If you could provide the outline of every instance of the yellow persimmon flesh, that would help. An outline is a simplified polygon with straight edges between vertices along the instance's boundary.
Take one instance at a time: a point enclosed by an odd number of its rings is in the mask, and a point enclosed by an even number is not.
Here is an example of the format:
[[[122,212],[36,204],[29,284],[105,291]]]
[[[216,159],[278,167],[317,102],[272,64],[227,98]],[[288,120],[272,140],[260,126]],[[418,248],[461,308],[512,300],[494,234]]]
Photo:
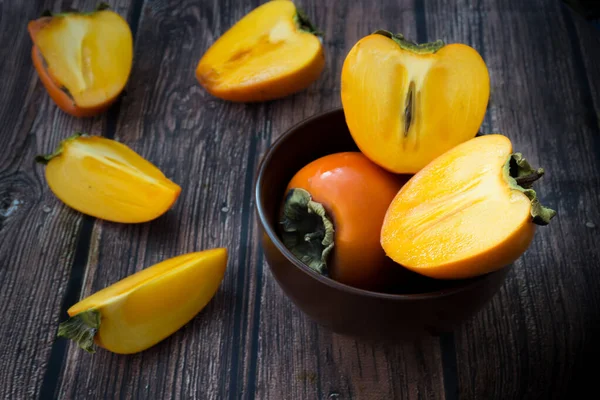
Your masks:
[[[113,140],[96,136],[79,135],[63,140],[55,153],[47,156],[39,156],[36,160],[46,164],[45,176],[51,191],[62,201],[69,206],[85,214],[113,222],[136,223],[150,221],[165,213],[173,204],[179,196],[181,188],[170,180],[157,168],[125,145]]]
[[[534,235],[536,224],[546,225],[556,212],[540,205],[531,184],[543,175],[543,169],[532,169],[519,153],[514,153],[509,139],[502,135],[494,134],[475,138],[455,147],[434,160],[410,179],[395,197],[387,211],[381,231],[381,244],[388,256],[408,269],[433,278],[456,279],[473,277],[497,270],[513,262],[526,251]]]
[[[131,31],[126,21],[115,12],[103,8],[89,13],[71,12],[46,16],[29,23],[28,28],[34,44],[32,55],[35,67],[47,91],[60,108],[72,115],[80,117],[95,115],[105,110],[114,101],[124,88],[131,70],[133,55],[133,43]]]
[[[351,49],[344,62],[341,79],[341,97],[347,125],[355,141],[363,153],[381,167],[397,173],[416,173],[436,157],[455,146],[475,136],[483,120],[489,97],[490,84],[486,64],[476,50],[464,44],[453,44],[445,45],[440,41],[419,45],[409,42],[400,35],[394,35],[384,31],[379,31],[362,39]]]
[[[169,259],[131,275],[116,283],[95,293],[72,306],[67,312],[71,318],[60,325],[58,335],[75,340],[79,346],[88,351],[94,352],[93,343],[114,353],[129,354],[142,351],[154,345],[172,334],[188,322],[206,306],[216,293],[223,279],[227,262],[227,251],[223,247],[184,255]]]
[[[196,69],[196,76],[201,85],[212,95],[225,100],[244,102],[263,101],[283,97],[301,90],[305,88],[318,78],[325,64],[324,54],[321,42],[314,27],[290,0],[273,0],[258,7],[245,16],[217,40],[202,57]]]

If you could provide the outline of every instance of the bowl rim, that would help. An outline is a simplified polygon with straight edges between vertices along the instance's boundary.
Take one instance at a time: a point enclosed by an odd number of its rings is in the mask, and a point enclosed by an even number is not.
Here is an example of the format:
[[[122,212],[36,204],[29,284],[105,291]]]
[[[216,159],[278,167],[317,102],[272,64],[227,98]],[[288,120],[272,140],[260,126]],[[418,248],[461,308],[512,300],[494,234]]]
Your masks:
[[[255,208],[264,231],[275,246],[291,264],[310,277],[332,288],[355,295],[365,296],[378,299],[399,300],[420,300],[446,297],[469,289],[482,283],[492,276],[503,272],[508,266],[481,276],[467,279],[464,284],[436,291],[407,294],[399,294],[379,292],[359,288],[342,283],[316,272],[296,258],[287,248],[280,239],[275,230],[268,222],[265,209],[260,194],[260,190],[266,174],[266,168],[281,145],[300,128],[305,125],[341,112],[343,113],[343,107],[336,107],[304,119],[290,127],[273,142],[262,158],[259,165],[254,193],[255,199]]]

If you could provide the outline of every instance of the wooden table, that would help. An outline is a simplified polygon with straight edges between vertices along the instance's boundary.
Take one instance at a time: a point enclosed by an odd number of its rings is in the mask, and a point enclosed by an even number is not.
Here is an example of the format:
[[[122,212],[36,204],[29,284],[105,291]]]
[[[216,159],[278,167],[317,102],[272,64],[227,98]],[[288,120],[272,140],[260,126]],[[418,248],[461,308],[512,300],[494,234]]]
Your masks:
[[[47,8],[94,8],[96,1],[0,1],[0,149],[0,397],[8,399],[50,398],[81,399],[107,398],[190,399],[575,399],[575,390],[597,387],[600,325],[600,33],[558,0],[456,0],[376,1],[300,0],[302,8],[325,33],[327,67],[320,79],[306,91],[281,100],[259,104],[233,104],[210,97],[194,80],[196,61],[216,38],[261,1],[111,0],[114,9],[129,20],[135,39],[134,67],[125,94],[104,116],[77,120],[60,111],[50,100],[32,67],[26,23]],[[543,202],[559,211],[551,226],[540,228],[529,250],[515,264],[505,285],[484,310],[454,333],[406,345],[372,345],[330,333],[306,318],[283,294],[269,272],[259,245],[253,197],[253,180],[261,156],[282,132],[305,118],[340,105],[340,73],[344,57],[358,39],[379,28],[401,32],[421,42],[441,38],[448,42],[465,42],[476,48],[488,63],[492,85],[490,105],[482,132],[503,132],[536,165],[544,166],[548,174],[537,186]],[[182,253],[218,246],[229,247],[230,261],[222,288],[206,309],[182,329],[158,345],[137,355],[122,356],[100,351],[91,356],[64,340],[54,340],[58,323],[66,317],[66,309],[81,298],[151,264]],[[76,130],[118,139],[149,159],[184,189],[173,210],[151,223],[132,225],[109,223],[79,214],[59,202],[47,188],[42,167],[34,164],[34,155],[48,152]]]

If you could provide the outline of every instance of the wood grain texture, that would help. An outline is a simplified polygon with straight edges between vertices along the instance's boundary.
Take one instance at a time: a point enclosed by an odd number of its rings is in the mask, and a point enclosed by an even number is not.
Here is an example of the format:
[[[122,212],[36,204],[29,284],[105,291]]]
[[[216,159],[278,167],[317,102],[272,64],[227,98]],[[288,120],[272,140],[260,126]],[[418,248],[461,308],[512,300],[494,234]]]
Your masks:
[[[306,91],[277,102],[252,105],[232,104],[212,98],[198,86],[193,75],[199,57],[217,37],[259,3],[217,2],[209,3],[171,1],[158,3],[148,2],[143,5],[136,42],[134,69],[121,105],[115,137],[149,159],[183,187],[182,195],[173,209],[162,218],[145,225],[125,226],[101,222],[95,224],[82,297],[131,273],[165,258],[186,252],[217,246],[228,246],[230,258],[229,267],[222,288],[207,308],[189,324],[164,342],[141,354],[125,357],[102,352],[90,357],[70,344],[58,391],[60,398],[79,398],[113,392],[125,397],[190,398],[289,398],[357,395],[361,398],[388,398],[409,392],[412,398],[439,398],[443,395],[441,371],[437,340],[427,341],[417,347],[378,348],[335,337],[305,319],[276,286],[266,269],[256,235],[257,229],[252,200],[253,180],[260,157],[276,137],[292,125],[322,110],[339,106],[339,75],[345,53],[362,34],[400,15],[391,13],[386,16],[375,7],[346,10],[344,3],[307,2],[302,5],[319,26],[327,26],[328,68],[321,78]],[[367,24],[355,24],[350,32],[342,22],[349,16],[358,23],[363,12],[378,14]],[[403,16],[410,22],[410,13]]]
[[[459,397],[471,399],[553,399],[575,398],[580,388],[594,386],[589,374],[598,370],[593,361],[600,351],[597,339],[600,326],[598,316],[600,279],[597,223],[600,216],[600,133],[590,92],[598,93],[597,78],[600,74],[600,53],[592,49],[590,41],[579,43],[570,15],[556,2],[529,2],[526,6],[521,1],[459,1],[455,8],[448,8],[444,1],[427,2],[427,26],[430,40],[437,38],[468,43],[481,52],[489,67],[492,87],[491,103],[484,132],[500,132],[510,136],[516,151],[521,151],[533,164],[545,167],[547,174],[536,187],[543,202],[558,210],[558,216],[550,226],[539,229],[529,250],[518,260],[505,285],[486,309],[455,334]],[[590,89],[588,77],[596,77],[595,87]]]
[[[260,104],[233,104],[210,97],[196,82],[193,71],[201,55],[228,28],[263,1],[117,0],[108,3],[129,21],[135,36],[134,66],[125,94],[103,117],[79,120],[66,116],[52,103],[34,72],[29,57],[31,43],[24,26],[44,9],[91,8],[97,3],[85,0],[73,2],[0,2],[0,39],[11,46],[0,47],[2,81],[0,93],[0,149],[0,300],[2,304],[0,332],[0,398],[15,399],[27,398],[364,399],[527,399],[576,398],[576,389],[592,385],[598,368],[593,366],[600,351],[600,294],[598,234],[600,227],[600,60],[598,32],[557,2],[538,0],[459,0],[451,5],[443,0],[385,1],[302,0],[297,3],[325,33],[326,70],[306,91],[279,100]],[[493,97],[481,131],[506,133],[516,148],[548,173],[536,187],[543,201],[560,213],[549,227],[540,228],[530,249],[516,264],[503,288],[484,310],[453,334],[397,346],[363,342],[329,333],[305,317],[279,289],[263,259],[253,207],[253,183],[257,166],[269,146],[291,126],[319,112],[340,106],[340,74],[345,55],[358,39],[378,29],[389,29],[420,41],[440,39],[468,43],[481,52],[490,70]],[[218,246],[229,248],[229,264],[223,285],[206,309],[177,333],[145,352],[127,357],[102,351],[90,356],[64,340],[53,341],[57,326],[71,303],[130,274],[171,256]],[[126,225],[97,221],[66,208],[47,188],[41,167],[33,165],[33,155],[49,151],[76,129],[118,139],[151,161],[184,189],[169,213],[148,224]]]
[[[257,4],[239,7],[237,2],[218,2],[173,1],[169,2],[148,2],[143,5],[136,41],[135,60],[127,96],[123,99],[115,137],[146,157],[182,186],[183,191],[174,208],[161,218],[148,224],[126,226],[104,223],[96,224],[88,272],[85,281],[83,295],[89,294],[131,273],[168,257],[212,247],[224,246],[229,249],[229,266],[221,289],[205,310],[188,325],[154,348],[134,356],[120,356],[100,351],[93,358],[70,345],[59,393],[62,398],[78,398],[113,393],[126,397],[183,398],[221,399],[228,396],[239,397],[247,380],[245,369],[252,352],[249,344],[254,300],[252,280],[257,262],[257,248],[251,241],[253,211],[250,202],[259,146],[265,147],[265,105],[228,104],[211,97],[200,88],[194,77],[194,69],[201,55],[215,39],[213,32],[221,32]]]
[[[565,25],[572,43],[574,53],[579,53],[576,62],[574,66],[577,70],[578,77],[581,81],[583,88],[582,96],[584,96],[582,103],[586,105],[583,111],[586,113],[586,119],[591,126],[600,126],[600,78],[598,78],[598,71],[600,71],[600,57],[594,56],[594,49],[600,49],[600,22],[596,21],[594,27],[594,22],[584,20],[582,16],[570,10],[565,10]],[[589,91],[584,91],[587,84]]]
[[[76,131],[102,130],[106,117],[78,120],[65,114],[54,105],[36,75],[30,60],[31,42],[26,30],[27,21],[37,18],[45,8],[59,10],[73,5],[60,2],[1,2],[0,7],[0,35],[6,44],[0,50],[0,70],[3,80],[0,96],[0,147],[2,151],[0,162],[0,301],[2,305],[0,331],[0,382],[0,398],[20,399],[35,398],[41,393],[53,349],[54,336],[65,298],[70,289],[70,279],[74,270],[81,270],[85,265],[77,265],[77,250],[80,233],[84,227],[82,215],[69,209],[57,200],[48,189],[43,174],[44,168],[32,162],[36,154],[52,152],[60,141]],[[82,9],[95,7],[96,2],[84,1],[78,4]]]

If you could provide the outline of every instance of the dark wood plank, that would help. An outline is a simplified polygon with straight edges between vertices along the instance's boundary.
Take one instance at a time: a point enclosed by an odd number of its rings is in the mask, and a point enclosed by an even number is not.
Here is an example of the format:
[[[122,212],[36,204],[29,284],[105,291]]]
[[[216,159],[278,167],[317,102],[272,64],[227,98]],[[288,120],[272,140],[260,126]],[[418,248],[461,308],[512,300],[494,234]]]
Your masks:
[[[192,74],[199,57],[220,34],[259,3],[178,1],[152,2],[122,0],[113,4],[137,32],[134,69],[126,96],[103,117],[84,120],[69,118],[52,104],[35,75],[29,59],[30,42],[19,22],[35,17],[43,8],[61,8],[61,4],[0,4],[0,37],[13,44],[0,49],[2,75],[5,79],[0,95],[1,145],[5,152],[0,161],[0,300],[3,306],[0,334],[0,398],[26,398],[55,395],[64,398],[92,398],[101,396],[155,398],[445,398],[564,398],[593,383],[594,364],[600,348],[594,338],[600,334],[597,231],[600,224],[600,142],[599,115],[600,96],[598,34],[556,2],[505,0],[497,3],[462,0],[453,5],[438,1],[394,2],[302,1],[301,6],[326,33],[327,70],[307,91],[275,102],[252,105],[229,104],[210,97],[197,84]],[[435,38],[469,43],[479,50],[489,65],[492,82],[492,100],[482,131],[506,133],[534,164],[543,164],[549,173],[538,186],[542,199],[560,212],[550,227],[540,229],[529,251],[517,262],[506,283],[488,307],[458,331],[441,339],[430,338],[413,345],[382,346],[333,335],[304,317],[278,288],[262,258],[252,204],[252,183],[257,163],[270,144],[290,126],[320,111],[339,106],[339,76],[345,54],[359,38],[380,27],[402,32],[421,41]],[[144,353],[120,357],[103,351],[91,356],[62,341],[53,343],[56,327],[66,308],[82,297],[142,268],[177,254],[217,246],[228,246],[231,260],[221,291],[198,317],[170,338]],[[126,225],[98,222],[70,210],[53,197],[44,182],[42,169],[30,162],[35,154],[48,151],[76,129],[116,137],[155,163],[184,188],[179,201],[168,214],[150,224]],[[85,0],[79,7],[96,5]]]
[[[443,398],[439,345],[436,338],[414,346],[377,347],[334,336],[307,320],[280,292],[264,264],[258,240],[252,200],[253,177],[261,155],[278,135],[295,123],[322,110],[339,106],[339,76],[344,56],[357,39],[383,25],[415,25],[410,7],[378,7],[371,4],[347,6],[346,2],[303,1],[301,5],[326,32],[327,70],[309,90],[279,101],[253,105],[232,104],[212,98],[199,87],[192,75],[199,57],[220,34],[260,2],[222,2],[171,1],[158,3],[146,2],[142,9],[135,54],[136,60],[127,95],[122,101],[116,137],[155,163],[184,188],[174,210],[150,224],[128,226],[96,222],[82,296],[88,294],[152,263],[181,253],[216,246],[229,247],[230,262],[223,286],[208,307],[186,327],[155,347],[135,356],[120,356],[101,351],[91,357],[70,345],[59,389],[61,398],[78,398],[113,392],[125,397],[184,398],[309,398],[351,394],[357,398]]]
[[[0,36],[6,45],[0,49],[0,70],[3,80],[0,96],[0,146],[3,150],[0,162],[0,301],[2,305],[2,323],[0,327],[0,382],[0,397],[18,399],[37,397],[43,390],[48,374],[63,357],[60,347],[53,347],[54,335],[64,306],[65,296],[77,296],[79,288],[72,284],[84,267],[79,249],[88,247],[86,242],[81,243],[80,237],[87,228],[83,216],[65,206],[52,195],[45,182],[42,168],[33,162],[35,155],[52,151],[60,141],[76,131],[93,131],[102,132],[106,117],[79,120],[66,115],[54,105],[36,75],[30,59],[31,41],[26,31],[26,21],[37,18],[44,9],[60,10],[73,5],[69,2],[39,2],[0,2]],[[94,8],[96,1],[82,1],[77,5],[83,8]],[[128,1],[119,1],[119,7],[126,7]]]
[[[558,216],[549,227],[539,229],[529,250],[518,260],[505,285],[487,308],[455,334],[459,394],[462,399],[552,399],[576,398],[576,390],[594,385],[586,371],[597,371],[592,362],[600,350],[596,337],[600,331],[598,323],[600,277],[598,273],[600,254],[597,244],[600,203],[600,134],[597,123],[597,109],[590,100],[590,90],[596,100],[598,95],[597,83],[590,89],[588,78],[599,77],[600,55],[593,46],[579,49],[578,37],[569,32],[569,18],[558,2],[480,1],[464,0],[451,7],[442,1],[427,2],[427,26],[429,39],[441,38],[471,44],[481,52],[489,66],[492,86],[491,105],[483,132],[500,132],[510,136],[517,151],[521,151],[536,165],[543,165],[548,173],[536,187],[543,201],[558,210]],[[585,71],[578,67],[583,62]]]
[[[256,379],[256,398],[263,399],[337,399],[444,399],[444,393],[439,342],[434,338],[425,339],[420,343],[401,345],[379,345],[333,334],[315,324],[300,313],[281,291],[267,270],[265,277],[261,314],[258,368],[258,375]]]
[[[598,118],[600,114],[600,80],[597,75],[600,70],[600,57],[595,57],[593,53],[600,47],[600,21],[591,22],[584,19],[581,15],[569,10],[565,10],[565,26],[569,34],[570,40],[578,42],[573,44],[575,54],[579,47],[578,62],[574,66],[577,70],[578,77],[581,81],[580,85],[589,87],[589,94],[583,92],[582,95],[585,96],[582,103],[586,105],[585,110],[588,119],[593,126],[595,118],[596,124],[600,125]]]

